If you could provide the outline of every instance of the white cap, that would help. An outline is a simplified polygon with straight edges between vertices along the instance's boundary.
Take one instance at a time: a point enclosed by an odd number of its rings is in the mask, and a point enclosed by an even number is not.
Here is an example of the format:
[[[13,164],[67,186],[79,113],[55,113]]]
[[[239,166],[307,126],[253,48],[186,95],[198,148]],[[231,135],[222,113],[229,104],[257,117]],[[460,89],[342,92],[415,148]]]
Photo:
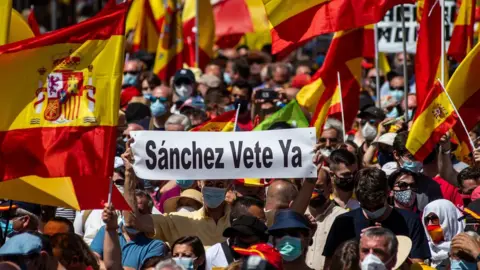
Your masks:
[[[394,146],[393,145],[394,140],[397,135],[397,133],[387,133],[380,136],[377,141],[373,142],[374,144],[376,143],[380,143],[385,144],[390,146]]]
[[[392,173],[398,169],[398,164],[395,162],[388,162],[382,166],[382,170],[386,173],[387,177],[391,175]]]

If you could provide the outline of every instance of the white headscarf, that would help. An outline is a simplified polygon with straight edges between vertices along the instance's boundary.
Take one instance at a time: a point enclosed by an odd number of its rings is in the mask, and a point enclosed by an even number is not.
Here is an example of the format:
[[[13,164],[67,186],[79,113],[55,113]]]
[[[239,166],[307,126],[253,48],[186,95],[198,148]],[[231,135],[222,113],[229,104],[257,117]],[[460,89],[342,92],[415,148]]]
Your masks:
[[[440,199],[431,202],[425,206],[424,211],[423,209],[422,223],[427,236],[432,258],[433,264],[438,264],[449,257],[448,253],[450,250],[451,241],[455,235],[464,232],[465,224],[463,220],[459,221],[457,220],[463,215],[455,206],[452,202],[444,199]],[[425,224],[425,217],[432,213],[437,214],[444,237],[444,242],[437,244],[433,242],[427,230],[427,224]]]

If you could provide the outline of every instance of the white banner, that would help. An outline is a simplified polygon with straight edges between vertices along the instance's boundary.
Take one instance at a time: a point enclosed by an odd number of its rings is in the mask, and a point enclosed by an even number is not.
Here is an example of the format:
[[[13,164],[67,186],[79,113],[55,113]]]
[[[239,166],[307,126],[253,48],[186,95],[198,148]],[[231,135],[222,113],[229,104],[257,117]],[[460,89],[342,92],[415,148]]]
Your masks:
[[[403,52],[402,38],[403,34],[401,20],[401,6],[397,5],[386,13],[384,19],[377,24],[379,41],[379,51],[389,53]],[[419,25],[417,22],[417,9],[416,5],[409,4],[405,4],[405,21],[407,41],[407,51],[411,53],[416,53],[416,44],[418,36]],[[454,24],[454,20],[456,12],[456,6],[455,1],[447,0],[445,2],[445,21],[446,19],[445,28],[446,48],[447,50],[452,35]]]
[[[129,134],[136,140],[132,145],[132,149],[134,156],[134,171],[139,178],[150,180],[166,180],[189,179],[197,180],[214,179],[263,178],[293,178],[316,177],[317,173],[316,167],[313,163],[313,151],[316,140],[315,128],[298,128],[282,130],[245,132],[177,132],[155,131],[133,131]]]

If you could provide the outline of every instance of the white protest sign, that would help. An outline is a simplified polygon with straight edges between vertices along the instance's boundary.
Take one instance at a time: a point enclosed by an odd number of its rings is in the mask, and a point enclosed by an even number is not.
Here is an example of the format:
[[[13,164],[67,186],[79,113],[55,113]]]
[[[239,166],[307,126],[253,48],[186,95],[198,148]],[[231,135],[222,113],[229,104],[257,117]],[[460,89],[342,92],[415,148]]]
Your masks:
[[[152,180],[165,180],[188,179],[198,180],[213,179],[264,178],[293,178],[316,177],[317,173],[316,167],[313,163],[313,151],[316,140],[315,128],[298,128],[282,130],[245,132],[177,132],[155,131],[133,131],[129,134],[135,139],[132,148],[135,161],[133,167],[137,176],[143,179]]]
[[[392,53],[403,52],[402,37],[403,36],[401,20],[401,6],[397,5],[392,9],[387,12],[383,20],[377,23],[379,42],[379,51],[381,52]],[[416,44],[418,37],[419,23],[417,23],[417,6],[412,4],[405,4],[405,22],[407,41],[407,51],[410,53],[416,53]],[[456,12],[456,5],[455,1],[445,0],[445,34],[447,50],[452,35],[454,24],[454,20]]]

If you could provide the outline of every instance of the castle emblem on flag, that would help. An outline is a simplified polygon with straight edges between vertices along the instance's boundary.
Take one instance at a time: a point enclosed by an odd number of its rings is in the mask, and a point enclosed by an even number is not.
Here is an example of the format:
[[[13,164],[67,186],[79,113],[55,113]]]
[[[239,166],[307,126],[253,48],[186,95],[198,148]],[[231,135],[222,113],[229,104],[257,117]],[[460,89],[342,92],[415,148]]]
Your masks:
[[[38,69],[39,76],[38,87],[35,94],[36,98],[34,105],[34,113],[35,117],[29,122],[32,124],[40,124],[40,117],[47,121],[57,124],[64,124],[76,120],[82,115],[84,123],[96,123],[96,119],[93,114],[95,109],[95,97],[96,89],[93,85],[93,65],[88,65],[88,78],[85,83],[83,71],[74,70],[81,61],[80,56],[71,56],[69,52],[69,56],[57,58],[53,62],[54,70],[48,74],[46,68],[42,67]],[[88,114],[82,112],[88,110]]]
[[[435,104],[432,112],[436,120],[440,120],[444,119],[447,115],[447,111],[446,110],[443,106],[439,104]]]

